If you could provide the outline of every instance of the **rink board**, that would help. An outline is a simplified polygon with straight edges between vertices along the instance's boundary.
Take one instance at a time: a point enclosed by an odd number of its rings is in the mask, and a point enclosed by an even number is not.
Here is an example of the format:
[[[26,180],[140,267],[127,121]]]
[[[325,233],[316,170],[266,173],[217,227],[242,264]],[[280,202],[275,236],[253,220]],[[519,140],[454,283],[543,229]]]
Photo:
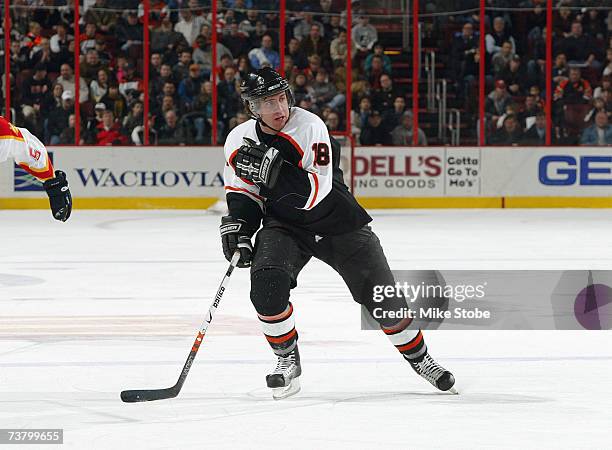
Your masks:
[[[416,148],[394,147],[355,147],[353,151],[353,166],[348,168],[348,158],[343,159],[346,182],[352,178],[354,193],[365,208],[471,208],[612,207],[612,147],[560,147],[542,148],[510,147],[426,147]],[[205,209],[223,197],[223,151],[220,147],[55,147],[51,150],[54,166],[67,172],[77,209]],[[47,201],[38,182],[9,162],[0,164],[0,208],[13,209],[47,208]]]

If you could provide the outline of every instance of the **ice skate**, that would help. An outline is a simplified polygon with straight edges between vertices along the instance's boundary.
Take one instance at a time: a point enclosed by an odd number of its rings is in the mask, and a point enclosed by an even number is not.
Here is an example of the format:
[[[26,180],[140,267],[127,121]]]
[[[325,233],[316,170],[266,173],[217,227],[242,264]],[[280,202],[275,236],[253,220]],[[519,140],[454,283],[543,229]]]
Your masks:
[[[273,399],[278,400],[286,398],[296,394],[300,391],[299,377],[301,373],[300,359],[297,345],[293,351],[288,354],[283,356],[278,356],[277,366],[272,373],[266,376],[267,386],[272,389]]]
[[[459,394],[454,387],[455,381],[453,374],[439,364],[427,353],[426,353],[423,359],[419,362],[412,361],[406,358],[415,372],[439,390],[455,394]]]

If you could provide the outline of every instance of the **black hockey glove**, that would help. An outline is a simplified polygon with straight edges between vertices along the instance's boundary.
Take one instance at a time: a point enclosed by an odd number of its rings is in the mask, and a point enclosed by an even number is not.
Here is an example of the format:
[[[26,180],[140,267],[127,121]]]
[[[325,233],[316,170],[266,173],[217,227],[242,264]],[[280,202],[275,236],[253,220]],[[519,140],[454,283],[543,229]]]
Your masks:
[[[247,228],[247,223],[243,220],[234,218],[230,215],[222,217],[220,231],[224,255],[227,261],[231,261],[232,256],[238,248],[240,251],[240,258],[237,265],[239,268],[250,267],[252,258],[252,250],[251,237],[252,233]]]
[[[257,143],[250,138],[244,137],[244,143],[239,149],[234,160],[236,173],[237,176],[263,186],[269,189],[273,188],[276,183],[282,165],[283,159],[278,150],[263,143]]]
[[[59,221],[65,222],[70,217],[72,208],[72,199],[65,173],[59,170],[55,172],[56,177],[45,181],[43,185],[49,197],[51,210],[54,218]]]

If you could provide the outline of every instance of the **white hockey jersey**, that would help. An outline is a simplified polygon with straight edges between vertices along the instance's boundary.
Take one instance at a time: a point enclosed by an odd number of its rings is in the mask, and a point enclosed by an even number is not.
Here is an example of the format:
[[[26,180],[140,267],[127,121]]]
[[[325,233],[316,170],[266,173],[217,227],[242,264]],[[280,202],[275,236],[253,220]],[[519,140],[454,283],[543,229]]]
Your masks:
[[[7,159],[12,158],[20,166],[29,173],[42,181],[49,179],[54,177],[53,167],[46,149],[44,145],[31,133],[27,129],[17,127],[4,118],[0,116],[0,162],[6,161]]]
[[[340,145],[330,135],[323,121],[316,115],[298,107],[293,107],[288,122],[279,133],[272,135],[264,133],[258,123],[252,119],[233,129],[228,136],[224,148],[226,163],[224,173],[225,189],[231,216],[247,220],[255,230],[259,225],[256,221],[266,214],[284,222],[321,234],[339,234],[360,228],[371,220],[368,214],[360,207],[343,182],[342,172],[339,167],[340,155]],[[243,143],[244,136],[278,149],[284,160],[279,178],[273,189],[258,186],[237,176],[234,169],[234,157]],[[259,211],[252,207],[258,205]]]

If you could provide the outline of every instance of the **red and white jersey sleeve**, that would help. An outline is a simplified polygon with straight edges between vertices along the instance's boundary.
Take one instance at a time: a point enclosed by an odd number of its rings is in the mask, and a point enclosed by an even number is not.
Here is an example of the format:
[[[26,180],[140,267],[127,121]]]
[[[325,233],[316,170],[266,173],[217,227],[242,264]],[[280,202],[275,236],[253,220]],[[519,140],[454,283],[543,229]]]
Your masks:
[[[290,120],[279,135],[292,144],[301,155],[298,167],[306,171],[310,182],[310,194],[302,210],[310,210],[317,206],[332,190],[333,182],[333,162],[332,147],[328,130],[323,121],[316,115],[300,108],[294,108]]]
[[[54,177],[53,168],[46,149],[44,145],[31,133],[27,129],[17,127],[4,118],[0,116],[0,163],[12,157],[15,162],[30,174],[43,181]]]
[[[256,141],[258,140],[255,128],[255,120],[250,120],[238,126],[229,133],[224,146],[225,161],[224,174],[224,187],[226,194],[231,192],[233,193],[242,194],[255,201],[263,211],[264,197],[260,195],[260,188],[253,183],[237,176],[235,172],[234,159],[238,150],[243,144],[243,138],[248,137]]]

